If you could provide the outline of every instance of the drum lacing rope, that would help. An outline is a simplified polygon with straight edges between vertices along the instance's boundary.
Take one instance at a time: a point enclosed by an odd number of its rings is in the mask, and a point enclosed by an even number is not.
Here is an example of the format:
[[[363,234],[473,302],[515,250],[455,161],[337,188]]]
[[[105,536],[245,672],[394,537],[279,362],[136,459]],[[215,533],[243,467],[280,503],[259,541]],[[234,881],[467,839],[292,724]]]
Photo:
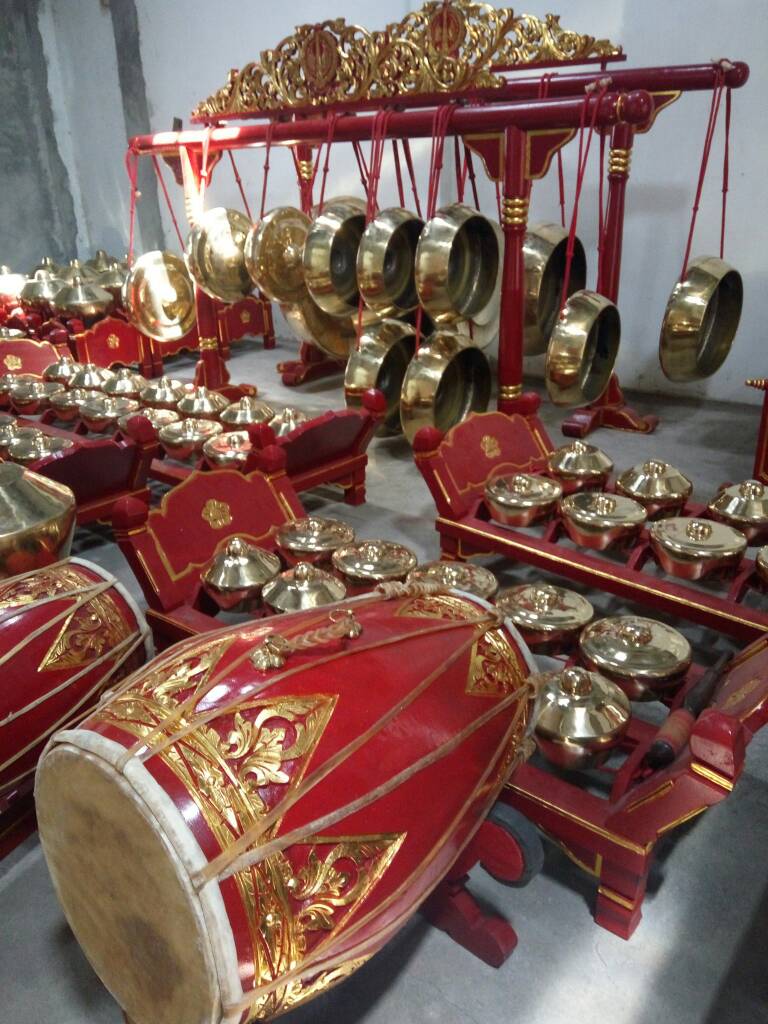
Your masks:
[[[585,175],[591,142],[601,104],[610,84],[610,79],[604,78],[585,86],[585,95],[581,111],[579,130],[579,146],[577,164],[577,172],[571,220],[567,243],[565,269],[560,304],[560,318],[565,317],[578,218],[579,203]],[[591,120],[587,131],[587,113],[591,99],[593,104]],[[597,95],[592,96],[595,91]]]
[[[240,692],[229,702],[198,715],[173,733],[167,733],[169,726],[184,719],[206,695],[239,665],[250,658],[252,651],[248,650],[211,677],[206,685],[193,693],[175,708],[171,714],[125,751],[115,767],[121,772],[133,756],[145,761],[173,745],[198,728],[235,709],[242,700],[250,699],[272,687],[277,683],[295,674],[339,659],[346,654],[346,650],[338,651],[318,658],[312,663],[286,668],[259,684],[255,684],[246,692]],[[412,633],[400,634],[367,644],[358,644],[354,653],[383,648],[415,637],[443,633],[474,620],[452,620]],[[401,592],[388,591],[369,595],[366,600],[371,600],[381,596],[415,596],[429,592],[422,588],[435,584],[397,584],[411,589]],[[494,610],[493,621],[497,626],[501,619]],[[476,622],[490,621],[488,612]]]
[[[689,260],[704,182],[721,103],[722,93],[726,90],[726,101],[721,222],[720,241],[720,258],[723,258],[725,234],[726,208],[729,170],[729,146],[731,99],[731,88],[725,86],[725,74],[733,68],[733,63],[723,59],[715,63],[713,70],[715,77],[699,173],[680,278],[681,282],[685,277]]]
[[[358,917],[356,921],[344,929],[345,950],[341,953],[327,956],[325,943],[319,944],[301,963],[264,985],[260,985],[236,1003],[223,1006],[227,1016],[241,1013],[251,1008],[256,1001],[261,1001],[272,992],[298,979],[315,976],[321,971],[330,970],[362,955],[373,941],[377,947],[402,925],[410,914],[410,909],[403,910],[373,937],[367,936],[354,946],[347,945],[348,940],[366,927],[372,918],[379,915],[398,899],[403,887],[413,883],[429,869],[440,848],[436,845],[396,890]],[[472,805],[476,803],[479,793],[490,788],[492,794],[495,787],[489,787],[488,781],[514,734],[526,704],[521,704],[492,755],[474,790],[468,797],[447,828],[446,834],[452,832],[463,819]],[[476,822],[469,832],[463,845],[463,850],[467,847],[482,824],[494,797],[485,801],[482,813],[478,814]],[[519,753],[504,773],[508,778],[521,759]],[[442,877],[441,873],[427,889],[425,897],[437,886]]]

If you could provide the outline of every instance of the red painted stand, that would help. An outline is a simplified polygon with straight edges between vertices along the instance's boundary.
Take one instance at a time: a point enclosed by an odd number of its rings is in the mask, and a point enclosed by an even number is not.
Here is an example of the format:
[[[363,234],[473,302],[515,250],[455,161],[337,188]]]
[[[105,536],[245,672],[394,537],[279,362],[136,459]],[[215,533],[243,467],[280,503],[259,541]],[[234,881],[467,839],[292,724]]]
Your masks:
[[[75,357],[79,362],[95,364],[102,367],[110,367],[116,365],[138,365],[140,373],[147,377],[162,375],[163,365],[158,343],[142,334],[131,324],[121,317],[111,316],[100,321],[92,328],[82,333],[75,335],[73,340]]]
[[[763,391],[763,402],[761,418],[756,445],[753,472],[753,478],[768,485],[768,379],[764,378],[748,379],[746,385]]]
[[[190,635],[220,627],[221,623],[213,617],[216,609],[202,589],[200,572],[233,536],[243,537],[251,543],[269,549],[275,549],[274,535],[279,526],[305,513],[285,471],[285,453],[273,445],[251,454],[245,473],[231,470],[192,473],[163,497],[159,508],[151,510],[146,502],[127,497],[117,502],[113,511],[113,525],[117,541],[139,582],[149,607],[146,614],[159,648]]]
[[[281,376],[282,383],[286,386],[298,386],[308,382],[343,373],[345,366],[344,362],[327,357],[315,344],[306,341],[301,343],[298,360],[284,361],[277,364],[277,369]]]
[[[444,557],[461,559],[480,554],[501,554],[658,611],[682,617],[747,643],[768,631],[768,609],[752,607],[742,601],[746,594],[759,586],[751,559],[744,559],[734,575],[723,581],[723,594],[697,588],[679,579],[658,576],[644,568],[654,562],[645,530],[633,545],[610,558],[560,543],[565,532],[557,516],[536,533],[503,527],[491,521],[483,498],[486,481],[502,472],[547,472],[546,459],[553,446],[536,417],[475,414],[443,436],[439,431],[425,427],[415,436],[414,451],[416,462],[430,489],[438,510],[436,524]],[[702,506],[690,504],[686,512],[697,515],[707,514]]]
[[[231,344],[248,336],[262,336],[264,349],[273,349],[276,345],[271,303],[261,297],[250,296],[230,305],[218,304],[218,334],[224,354],[224,359],[229,358]]]
[[[148,422],[143,420],[144,429],[139,430],[130,438],[118,433],[114,438],[102,438],[82,437],[46,422],[44,414],[41,420],[18,420],[22,425],[33,426],[52,436],[67,437],[74,442],[73,447],[53,454],[30,465],[31,470],[67,486],[74,491],[77,507],[77,522],[81,525],[96,521],[110,521],[115,501],[123,497],[149,501],[148,478],[151,464],[158,451],[157,439]]]
[[[59,353],[54,345],[47,341],[40,341],[26,338],[20,339],[3,340],[0,344],[0,376],[9,373],[31,375],[37,377],[41,377],[44,370],[59,359]],[[0,399],[0,408],[8,408],[10,403],[8,397]]]
[[[597,879],[596,923],[628,940],[641,919],[648,875],[658,840],[730,795],[742,772],[746,748],[756,732],[768,722],[768,637],[762,637],[744,650],[732,664],[712,704],[696,721],[690,740],[670,767],[650,774],[639,770],[643,757],[656,735],[656,728],[634,717],[622,746],[628,758],[614,775],[608,797],[599,797],[578,783],[578,775],[568,780],[530,762],[519,767],[501,798],[526,815],[557,843],[571,859]]]

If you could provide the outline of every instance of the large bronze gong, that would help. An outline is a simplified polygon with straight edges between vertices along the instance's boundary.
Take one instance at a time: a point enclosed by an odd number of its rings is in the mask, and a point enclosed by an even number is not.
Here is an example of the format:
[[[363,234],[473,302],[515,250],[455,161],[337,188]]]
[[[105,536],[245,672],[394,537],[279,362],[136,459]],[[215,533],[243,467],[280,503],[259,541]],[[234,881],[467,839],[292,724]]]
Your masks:
[[[251,228],[250,220],[242,213],[236,210],[217,207],[205,212],[188,236],[185,255],[190,273],[201,289],[211,297],[227,303],[233,303],[249,295],[253,289],[253,283],[245,265],[244,248],[246,238]]]

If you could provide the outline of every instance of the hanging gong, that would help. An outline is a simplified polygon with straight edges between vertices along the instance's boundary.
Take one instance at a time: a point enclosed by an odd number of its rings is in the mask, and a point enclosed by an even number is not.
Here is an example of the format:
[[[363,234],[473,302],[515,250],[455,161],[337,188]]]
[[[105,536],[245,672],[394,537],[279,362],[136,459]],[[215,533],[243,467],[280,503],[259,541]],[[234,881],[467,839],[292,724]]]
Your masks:
[[[419,237],[425,223],[417,216],[402,208],[391,208],[380,211],[366,227],[361,239],[357,255],[357,279],[360,292],[366,305],[380,316],[397,316],[410,312],[418,305],[414,274],[414,260]]]
[[[438,329],[423,342],[408,365],[401,391],[400,411],[403,431],[411,444],[420,427],[435,427],[444,433],[467,417],[470,413],[484,411],[488,405],[491,389],[491,370],[486,356],[465,337],[449,327]]]
[[[379,323],[371,325],[361,334],[359,345],[351,350],[345,373],[344,386],[347,407],[361,408],[363,395],[368,389],[375,388],[382,392],[386,401],[386,410],[381,432],[387,434],[395,434],[403,432],[400,417],[400,394],[406,371],[415,351],[415,329],[409,325],[394,319],[384,319]]]
[[[132,324],[145,335],[159,341],[174,341],[180,339],[192,329],[196,319],[194,286],[183,259],[169,252],[156,250],[144,254],[134,262],[125,279],[122,291],[122,303]]]
[[[244,247],[246,238],[251,228],[251,222],[244,214],[236,210],[218,207],[205,212],[188,236],[185,252],[186,261],[191,275],[200,288],[209,296],[227,303],[236,302],[250,294],[253,289],[253,283],[245,266]]]
[[[309,228],[304,247],[303,260],[306,285],[316,304],[325,312],[335,317],[347,317],[356,314],[359,301],[357,274],[357,255],[365,227],[365,202],[355,197],[343,197],[327,201]]]
[[[548,346],[545,367],[545,382],[550,399],[557,406],[574,406],[595,401],[606,389],[617,357],[620,338],[620,319],[617,307],[605,297],[588,290],[579,290],[569,297],[562,313],[556,321]]]
[[[307,294],[302,301],[290,304],[281,304],[281,310],[289,326],[299,341],[312,341],[324,352],[331,357],[340,360],[346,360],[355,343],[356,335],[355,322],[348,316],[344,318],[334,317],[319,307],[311,295]]]
[[[715,257],[696,257],[689,262],[683,279],[676,284],[668,301],[660,333],[659,354],[662,369],[667,378],[676,382],[686,382],[710,377],[721,367],[729,352],[739,324],[743,300],[743,285],[741,275],[727,263]]]
[[[531,226],[525,236],[523,247],[525,274],[524,356],[543,354],[546,350],[560,310],[566,266],[568,231],[560,225],[549,223]],[[585,251],[580,240],[576,237],[570,271],[568,296],[585,288],[587,267]]]
[[[311,222],[307,215],[294,207],[278,207],[267,213],[263,219],[249,230],[244,247],[245,264],[252,281],[268,299],[281,302],[298,302],[308,293],[304,278],[303,255],[305,241]]]
[[[453,204],[438,211],[434,217],[426,223],[418,242],[415,261],[415,284],[421,304],[437,323],[448,323],[461,319],[471,319],[481,314],[493,300],[501,265],[499,243],[493,223],[472,208],[462,204]]]

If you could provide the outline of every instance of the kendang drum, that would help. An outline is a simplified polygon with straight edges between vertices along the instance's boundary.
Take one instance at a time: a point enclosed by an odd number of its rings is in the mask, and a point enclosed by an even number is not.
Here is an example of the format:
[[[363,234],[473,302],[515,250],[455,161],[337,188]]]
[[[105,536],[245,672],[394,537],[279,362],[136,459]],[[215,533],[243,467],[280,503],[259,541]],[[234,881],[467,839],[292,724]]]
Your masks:
[[[0,693],[0,805],[11,800],[30,778],[49,736],[94,704],[103,690],[142,665],[152,652],[148,628],[142,615],[125,589],[108,573],[95,564],[79,559],[66,559],[52,565],[0,581],[0,668],[4,677]]]
[[[487,814],[519,757],[531,709],[531,656],[514,630],[487,602],[464,595],[392,585],[370,597],[223,630],[179,643],[130,680],[80,726],[59,733],[41,761],[36,783],[37,814],[45,856],[67,918],[93,967],[134,1024],[196,1024],[272,1018],[316,996],[354,972],[395,933],[439,882]]]

